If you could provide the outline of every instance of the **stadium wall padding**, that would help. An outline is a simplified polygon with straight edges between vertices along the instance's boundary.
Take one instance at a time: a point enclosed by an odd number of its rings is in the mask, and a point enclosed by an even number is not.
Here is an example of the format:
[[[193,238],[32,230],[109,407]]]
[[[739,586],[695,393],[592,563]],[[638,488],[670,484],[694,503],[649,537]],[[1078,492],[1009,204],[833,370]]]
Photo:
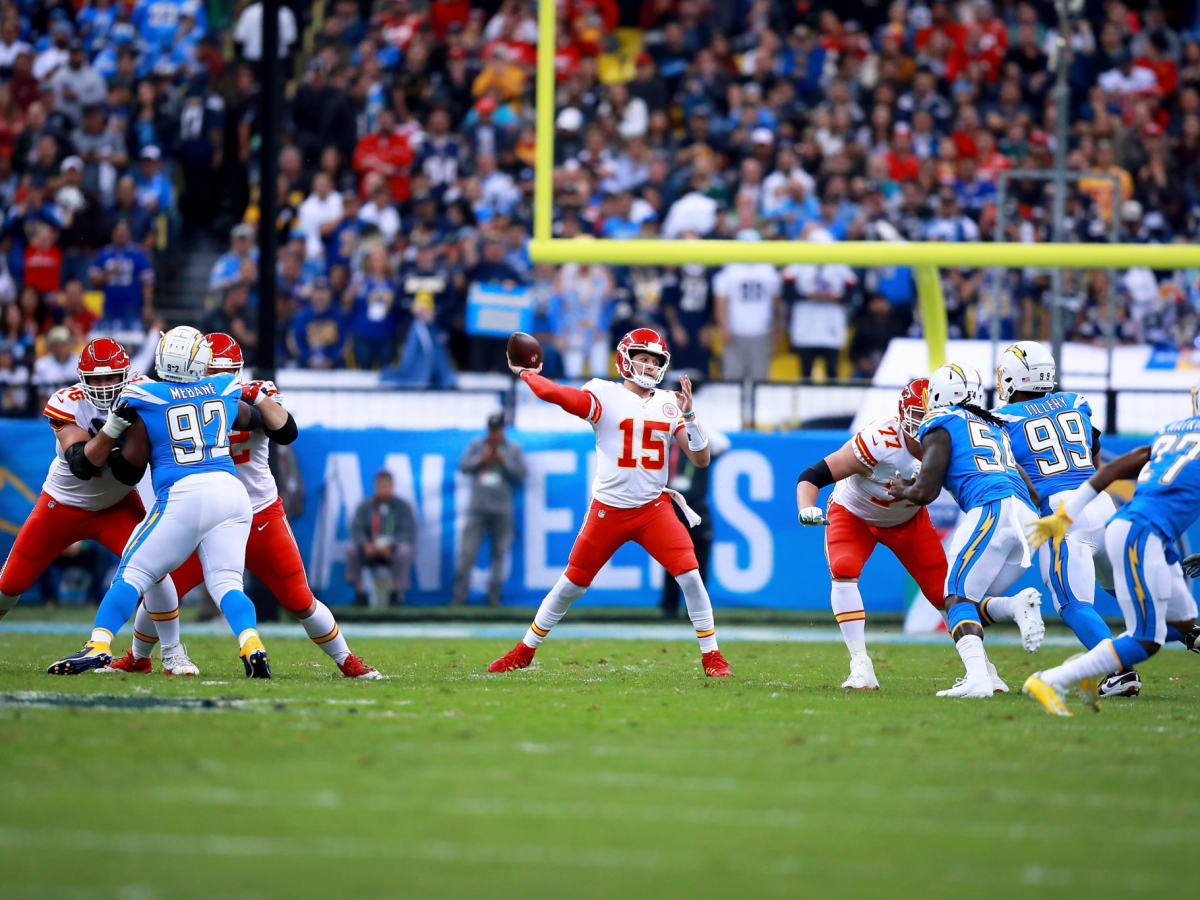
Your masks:
[[[292,521],[315,593],[330,604],[350,603],[353,592],[343,579],[349,520],[359,501],[370,492],[374,473],[384,467],[394,474],[398,494],[413,504],[420,531],[409,604],[445,604],[452,584],[456,546],[469,496],[469,480],[456,472],[460,457],[475,431],[342,430],[307,427],[294,445],[306,490],[302,513]],[[731,448],[712,463],[710,503],[715,538],[707,583],[715,606],[813,610],[828,610],[828,575],[823,552],[823,528],[803,528],[796,523],[794,492],[796,476],[808,463],[836,449],[846,438],[845,432],[731,433]],[[517,536],[510,557],[504,595],[505,604],[534,606],[562,572],[585,508],[594,460],[594,441],[589,433],[512,432],[509,437],[524,448],[530,474],[516,504]],[[6,554],[42,483],[55,439],[41,421],[10,421],[0,424],[4,450],[0,457],[0,550]],[[639,547],[626,545],[598,577],[581,604],[642,607],[657,604],[664,574]],[[880,549],[865,568],[860,585],[869,611],[901,613],[916,590],[890,552]],[[1109,438],[1105,450],[1116,454],[1145,441],[1133,438]],[[952,526],[955,507],[943,504],[934,509],[935,526]],[[477,565],[471,602],[480,603],[485,574]],[[1118,615],[1115,602],[1104,594],[1100,602],[1105,615]],[[1035,567],[1017,586],[1040,585]],[[487,561],[486,543],[479,559]]]

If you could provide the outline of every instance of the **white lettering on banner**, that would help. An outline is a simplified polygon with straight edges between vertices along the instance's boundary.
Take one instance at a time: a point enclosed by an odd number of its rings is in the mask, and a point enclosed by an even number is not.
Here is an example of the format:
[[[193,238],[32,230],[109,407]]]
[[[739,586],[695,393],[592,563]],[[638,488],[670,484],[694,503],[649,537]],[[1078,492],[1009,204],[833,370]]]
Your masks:
[[[714,464],[713,481],[713,501],[718,514],[738,532],[747,545],[749,556],[748,565],[744,568],[737,566],[737,543],[730,541],[716,541],[713,550],[714,575],[727,590],[748,593],[762,590],[771,579],[774,558],[773,535],[764,520],[747,506],[738,495],[738,478],[743,475],[748,477],[749,499],[762,502],[770,501],[774,493],[773,473],[768,459],[758,451],[736,450],[721,455]]]
[[[616,565],[609,561],[599,571],[593,579],[592,586],[600,589],[623,590],[636,590],[641,588],[644,565]],[[588,453],[587,504],[586,508],[590,507],[592,489],[595,479],[596,455],[593,451]],[[651,567],[657,567],[657,563],[650,562]]]
[[[421,456],[419,494],[416,489],[410,455],[396,453],[385,456],[384,466],[394,477],[396,495],[410,503],[413,510],[417,535],[414,557],[414,571],[417,584],[421,590],[434,591],[442,590],[441,567],[443,520],[443,485],[445,477],[445,457],[440,454],[425,454]]]
[[[548,565],[547,537],[552,533],[573,531],[575,518],[571,508],[547,508],[547,476],[554,474],[574,474],[578,468],[578,453],[568,450],[550,450],[526,453],[527,473],[525,485],[524,522],[524,546],[525,588],[548,588],[554,586],[565,565]]]
[[[309,573],[313,588],[319,590],[328,587],[331,579],[332,567],[335,562],[344,562],[350,541],[338,539],[339,524],[344,520],[348,526],[362,498],[362,480],[358,454],[353,452],[333,452],[326,456],[321,500],[317,513],[311,546]]]

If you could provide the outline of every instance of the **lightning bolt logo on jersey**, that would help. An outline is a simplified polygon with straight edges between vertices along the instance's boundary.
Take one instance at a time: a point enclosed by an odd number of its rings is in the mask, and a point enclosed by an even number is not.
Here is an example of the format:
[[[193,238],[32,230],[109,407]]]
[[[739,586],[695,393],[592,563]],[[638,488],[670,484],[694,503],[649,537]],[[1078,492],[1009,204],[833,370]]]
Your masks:
[[[1174,543],[1200,514],[1200,465],[1194,464],[1200,456],[1200,417],[1193,417],[1166,425],[1152,440],[1150,459],[1138,475],[1134,496],[1114,514],[1114,519],[1126,519],[1149,527],[1161,537],[1165,548],[1173,548]]]
[[[964,512],[1005,497],[1017,496],[1032,509],[1033,505],[1025,485],[1018,471],[1009,440],[1004,430],[957,406],[935,408],[927,412],[918,433],[919,442],[932,430],[940,428],[947,430],[951,440],[951,456],[943,484],[952,494]]]
[[[219,374],[188,383],[154,382],[127,386],[116,403],[127,401],[137,411],[146,427],[149,443],[153,486],[157,497],[161,499],[172,485],[186,476],[203,472],[223,471],[235,476],[235,467],[230,456],[229,435],[238,411],[241,385],[233,374]]]
[[[1090,406],[1085,398],[1076,393],[1059,392],[1037,399],[1007,404],[993,414],[1002,421],[1010,441],[1015,461],[1024,469],[1041,498],[1041,514],[1050,514],[1049,498],[1060,492],[1074,489],[1094,474],[1095,469],[1091,446],[1093,430]]]

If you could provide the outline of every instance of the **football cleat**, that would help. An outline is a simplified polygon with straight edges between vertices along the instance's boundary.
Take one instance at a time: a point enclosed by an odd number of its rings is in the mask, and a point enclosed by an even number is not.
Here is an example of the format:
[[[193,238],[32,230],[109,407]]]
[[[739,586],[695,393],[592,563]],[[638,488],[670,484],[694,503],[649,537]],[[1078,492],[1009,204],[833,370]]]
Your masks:
[[[1041,612],[1041,594],[1036,589],[1026,588],[1013,598],[1013,610],[1014,620],[1020,632],[1023,647],[1028,652],[1033,653],[1040,647],[1045,635],[1045,627]]]
[[[47,674],[62,675],[75,675],[83,672],[108,666],[112,661],[109,642],[89,641],[83,645],[81,650],[50,665],[47,670]]]
[[[96,673],[114,673],[147,674],[153,671],[152,661],[149,657],[138,658],[133,655],[132,649],[128,649],[122,657],[111,662],[108,666],[96,669]]]
[[[1010,690],[1006,683],[1001,679],[995,666],[989,658],[987,661],[987,671],[993,687],[993,693],[1008,693]]]
[[[252,635],[241,648],[239,654],[244,666],[246,678],[270,679],[271,675],[267,653],[265,647],[257,635]]]
[[[1200,625],[1195,625],[1184,637],[1184,644],[1187,649],[1200,654]]]
[[[983,699],[992,697],[995,691],[990,678],[980,678],[972,679],[964,676],[957,679],[951,688],[936,692],[936,696],[941,697]]]
[[[718,649],[702,654],[702,665],[705,675],[709,677],[727,677],[733,674],[729,664]]]
[[[500,673],[528,667],[534,658],[536,648],[527,646],[523,641],[519,641],[512,650],[490,664],[486,670],[490,673]]]
[[[199,669],[190,659],[187,654],[186,648],[181,642],[170,647],[164,646],[162,650],[162,666],[164,674],[179,676],[199,676]]]
[[[865,653],[857,656],[851,656],[850,673],[847,679],[842,683],[841,687],[850,690],[879,690],[879,683],[874,672],[872,660]]]
[[[1063,717],[1072,717],[1072,714],[1055,688],[1050,684],[1042,680],[1039,672],[1027,678],[1022,688],[1022,693],[1034,698],[1048,714]]]
[[[342,662],[337,665],[344,678],[367,680],[382,680],[383,676],[374,668],[367,665],[359,658],[352,653]]]
[[[1141,685],[1140,675],[1133,669],[1110,675],[1100,683],[1098,693],[1100,698],[1121,697],[1132,697],[1140,695]]]

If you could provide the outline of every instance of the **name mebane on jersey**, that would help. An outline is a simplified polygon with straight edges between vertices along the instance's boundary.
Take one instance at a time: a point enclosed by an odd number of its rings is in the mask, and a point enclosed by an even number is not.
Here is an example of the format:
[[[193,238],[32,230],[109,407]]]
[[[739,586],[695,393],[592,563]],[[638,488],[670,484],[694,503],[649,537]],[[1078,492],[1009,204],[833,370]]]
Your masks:
[[[177,387],[173,386],[168,389],[172,399],[191,399],[202,396],[216,396],[217,392],[211,383],[202,383],[194,385]]]

